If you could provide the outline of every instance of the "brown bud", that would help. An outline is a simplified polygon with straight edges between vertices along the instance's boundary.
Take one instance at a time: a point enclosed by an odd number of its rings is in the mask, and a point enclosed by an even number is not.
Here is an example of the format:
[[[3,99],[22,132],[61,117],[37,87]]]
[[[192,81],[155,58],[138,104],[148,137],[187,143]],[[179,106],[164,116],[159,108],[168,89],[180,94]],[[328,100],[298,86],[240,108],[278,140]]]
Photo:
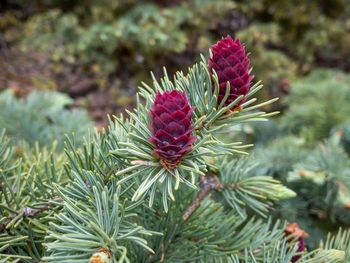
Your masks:
[[[304,238],[309,236],[308,233],[301,229],[300,229],[298,224],[296,223],[290,223],[286,225],[285,232],[288,235],[292,235],[296,237],[302,237]]]
[[[97,252],[93,254],[89,261],[89,263],[110,263],[110,251],[104,248],[100,248]]]
[[[307,172],[304,170],[300,170],[299,172],[299,176],[303,177],[307,175]]]

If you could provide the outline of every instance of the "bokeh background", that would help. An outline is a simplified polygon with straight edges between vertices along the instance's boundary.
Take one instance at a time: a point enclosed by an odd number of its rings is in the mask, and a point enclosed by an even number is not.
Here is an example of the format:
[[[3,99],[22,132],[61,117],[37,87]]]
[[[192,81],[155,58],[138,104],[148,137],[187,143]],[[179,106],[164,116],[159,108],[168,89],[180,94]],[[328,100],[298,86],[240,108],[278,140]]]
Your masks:
[[[141,81],[149,82],[150,78],[149,72],[153,71],[156,76],[161,76],[164,65],[170,73],[180,70],[184,70],[199,58],[200,53],[207,53],[210,46],[223,36],[230,35],[241,38],[250,52],[256,78],[262,80],[266,88],[264,96],[283,96],[288,93],[291,82],[318,67],[330,67],[350,71],[350,37],[349,2],[345,0],[315,0],[311,1],[293,0],[244,0],[240,1],[222,0],[157,0],[152,1],[132,0],[31,0],[2,0],[0,6],[1,53],[0,58],[0,87],[18,90],[23,94],[33,90],[56,90],[66,93],[75,100],[75,105],[85,107],[96,122],[100,125],[106,125],[106,113],[114,113],[132,104],[137,87]]]
[[[186,72],[187,68],[199,60],[200,52],[207,56],[209,47],[223,36],[229,35],[240,38],[250,53],[255,80],[262,80],[265,87],[257,96],[265,99],[281,97],[269,110],[281,110],[281,115],[270,122],[242,126],[232,132],[232,139],[242,139],[256,144],[253,162],[260,164],[254,172],[277,177],[298,193],[298,198],[279,204],[272,216],[299,223],[310,235],[308,243],[311,248],[328,231],[336,230],[339,226],[348,227],[350,216],[350,77],[350,0],[243,0],[239,1],[223,0],[119,0],[0,0],[0,128],[5,128],[8,136],[44,147],[57,140],[57,150],[62,150],[65,134],[75,132],[78,145],[88,129],[94,126],[105,127],[108,122],[107,114],[117,114],[134,106],[137,87],[141,82],[151,83],[150,70],[157,78],[162,77],[164,65],[170,75],[179,70]]]

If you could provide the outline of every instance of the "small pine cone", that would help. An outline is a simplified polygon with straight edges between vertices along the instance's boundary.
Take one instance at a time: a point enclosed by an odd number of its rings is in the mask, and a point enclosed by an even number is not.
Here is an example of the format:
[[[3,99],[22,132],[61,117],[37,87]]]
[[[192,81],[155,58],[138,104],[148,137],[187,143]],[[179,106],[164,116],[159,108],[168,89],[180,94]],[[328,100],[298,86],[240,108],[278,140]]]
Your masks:
[[[192,136],[192,115],[193,109],[189,104],[188,100],[185,93],[174,90],[170,92],[168,91],[161,93],[157,93],[154,103],[150,112],[151,118],[151,129],[152,135],[149,139],[155,146],[154,154],[159,157],[162,164],[164,167],[171,169],[175,168],[181,161],[184,155],[190,151],[191,151],[193,142],[196,140],[196,136]]]
[[[306,232],[299,228],[299,225],[296,223],[289,223],[291,224],[287,224],[285,230],[285,235],[287,236],[291,235],[298,238],[298,247],[296,252],[303,252],[305,249],[305,238],[309,236],[308,235]],[[294,256],[291,261],[293,263],[299,260],[301,256]]]
[[[244,45],[237,39],[233,40],[229,35],[219,41],[211,47],[212,56],[209,59],[209,69],[211,73],[214,68],[218,76],[219,84],[219,92],[218,103],[221,102],[226,92],[226,83],[230,82],[230,93],[224,104],[224,107],[228,105],[241,95],[246,95],[250,89],[253,76],[249,74],[250,66],[250,61],[248,55],[246,54]],[[244,98],[235,105],[235,108],[240,108],[238,107],[247,100]]]

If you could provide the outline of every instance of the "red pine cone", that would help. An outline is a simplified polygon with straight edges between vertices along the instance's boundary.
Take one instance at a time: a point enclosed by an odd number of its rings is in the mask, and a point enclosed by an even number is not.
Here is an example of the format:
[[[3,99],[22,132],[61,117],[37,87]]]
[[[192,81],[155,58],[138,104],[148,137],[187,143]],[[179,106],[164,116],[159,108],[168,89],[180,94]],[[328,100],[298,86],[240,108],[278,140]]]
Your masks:
[[[190,106],[185,93],[174,90],[170,92],[168,91],[161,93],[158,92],[150,112],[151,118],[151,129],[152,135],[149,139],[155,146],[154,154],[160,158],[162,165],[170,169],[175,168],[181,161],[184,155],[190,151],[191,151],[193,142],[197,139],[192,134],[192,117],[193,107]]]
[[[303,252],[305,249],[305,237],[308,237],[308,235],[306,232],[299,228],[299,225],[296,223],[289,223],[288,225],[287,223],[285,230],[285,234],[286,236],[293,235],[293,236],[298,238],[298,247],[296,252]],[[300,256],[295,256],[291,259],[291,263],[293,263],[300,259],[302,257]]]
[[[219,85],[219,92],[218,103],[221,102],[226,92],[226,83],[230,82],[230,93],[224,104],[226,106],[235,100],[238,96],[247,94],[250,89],[253,76],[249,74],[250,65],[250,61],[247,54],[246,54],[244,45],[237,39],[233,40],[229,35],[225,38],[223,38],[214,45],[211,48],[212,55],[209,60],[209,69],[211,73],[213,68],[218,75]],[[244,98],[235,105],[237,107],[247,100]]]

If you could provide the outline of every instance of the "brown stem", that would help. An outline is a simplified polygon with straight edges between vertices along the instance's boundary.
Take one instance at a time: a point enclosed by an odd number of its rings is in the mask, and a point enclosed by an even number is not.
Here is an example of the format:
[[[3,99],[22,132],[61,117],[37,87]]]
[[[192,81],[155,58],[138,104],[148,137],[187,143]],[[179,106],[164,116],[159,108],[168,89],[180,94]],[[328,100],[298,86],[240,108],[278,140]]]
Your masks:
[[[161,255],[160,262],[164,262],[165,255],[164,248],[164,243],[161,243],[160,248],[161,246],[161,252],[162,250]]]
[[[27,206],[16,211],[10,214],[4,221],[0,223],[0,232],[4,231],[7,227],[8,224],[15,218],[19,215],[22,215],[23,217],[30,218],[34,217],[41,212],[49,210],[52,206],[50,204],[46,204],[42,206],[37,208],[33,208],[29,206]],[[53,201],[60,202],[64,201],[62,199],[62,198],[57,196],[53,198]]]
[[[201,189],[198,193],[195,199],[192,203],[186,210],[183,216],[183,219],[186,220],[190,217],[193,212],[198,208],[200,204],[212,191],[219,190],[223,189],[223,185],[219,180],[219,179],[215,174],[211,173],[208,174],[208,175],[200,177],[200,185]]]

